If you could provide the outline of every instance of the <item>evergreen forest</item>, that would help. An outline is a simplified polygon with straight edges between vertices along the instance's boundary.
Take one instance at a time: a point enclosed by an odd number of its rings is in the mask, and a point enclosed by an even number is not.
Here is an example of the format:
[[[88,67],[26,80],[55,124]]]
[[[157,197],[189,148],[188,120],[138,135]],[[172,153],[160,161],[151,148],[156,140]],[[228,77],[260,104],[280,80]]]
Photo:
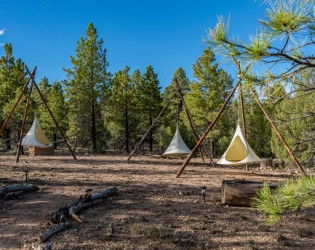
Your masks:
[[[261,23],[274,32],[269,38],[260,36],[251,39],[251,43],[244,46],[240,41],[233,41],[228,39],[228,21],[219,18],[217,26],[209,30],[208,38],[204,40],[207,46],[192,66],[194,79],[187,78],[184,68],[179,67],[174,73],[172,79],[163,90],[155,69],[149,64],[143,72],[137,69],[132,72],[128,65],[116,72],[108,72],[108,65],[106,43],[99,36],[96,28],[91,22],[82,36],[78,39],[74,55],[69,55],[71,68],[63,68],[67,76],[63,81],[54,82],[46,78],[38,79],[39,87],[58,122],[76,151],[85,150],[95,153],[113,152],[118,153],[130,153],[167,102],[175,90],[174,82],[175,78],[182,84],[182,92],[198,133],[201,135],[216,115],[237,80],[221,68],[216,59],[216,53],[231,57],[235,61],[245,58],[248,62],[256,62],[276,58],[276,53],[267,50],[277,50],[271,47],[271,37],[276,37],[282,32],[287,32],[287,39],[283,48],[278,48],[279,61],[286,59],[288,64],[292,61],[293,67],[281,77],[277,76],[269,76],[269,84],[265,84],[266,79],[260,80],[250,72],[244,78],[244,107],[246,116],[247,138],[250,145],[259,156],[277,158],[287,164],[291,164],[288,154],[265,118],[246,86],[246,82],[255,83],[255,89],[259,94],[260,100],[267,109],[299,160],[306,166],[314,163],[315,122],[314,63],[307,63],[307,55],[293,55],[288,45],[293,33],[311,29],[301,24],[292,31],[281,31],[270,15],[268,22]],[[149,134],[141,147],[142,152],[160,154],[166,149],[178,124],[183,138],[190,149],[195,145],[195,140],[178,93],[171,101],[159,122]],[[4,122],[28,78],[24,65],[23,58],[14,58],[14,44],[4,44],[4,54],[0,60],[0,123]],[[220,157],[229,144],[241,115],[237,92],[228,105],[220,119],[203,143],[203,149],[208,156]],[[55,141],[55,147],[63,147],[58,131],[35,89],[32,96],[25,132],[30,127],[35,116],[37,116],[43,129],[50,140]],[[1,148],[5,151],[15,150],[23,117],[24,105],[19,105],[1,137]],[[24,93],[22,103],[26,103],[27,93]],[[294,71],[295,66],[302,66],[298,70]],[[278,12],[275,8],[270,13]],[[305,45],[299,45],[300,49]]]

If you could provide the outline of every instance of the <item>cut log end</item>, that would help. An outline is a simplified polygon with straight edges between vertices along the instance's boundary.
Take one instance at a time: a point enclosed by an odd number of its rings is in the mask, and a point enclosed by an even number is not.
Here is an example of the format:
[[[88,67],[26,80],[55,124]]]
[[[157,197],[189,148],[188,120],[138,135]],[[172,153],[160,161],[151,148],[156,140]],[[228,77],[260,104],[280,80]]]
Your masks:
[[[221,201],[222,205],[241,206],[245,207],[249,207],[252,200],[255,196],[257,191],[258,191],[264,186],[264,182],[258,182],[242,180],[223,180],[222,185]],[[272,188],[274,188],[278,185],[274,184],[267,184]]]

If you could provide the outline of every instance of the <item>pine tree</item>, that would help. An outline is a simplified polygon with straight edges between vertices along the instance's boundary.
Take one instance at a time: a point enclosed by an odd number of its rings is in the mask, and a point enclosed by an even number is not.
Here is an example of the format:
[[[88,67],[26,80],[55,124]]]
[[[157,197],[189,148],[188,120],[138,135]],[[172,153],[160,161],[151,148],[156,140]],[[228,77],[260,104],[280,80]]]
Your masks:
[[[279,129],[282,133],[291,149],[293,150],[300,161],[311,166],[314,162],[315,136],[314,130],[315,118],[314,112],[315,106],[314,100],[315,96],[314,92],[311,93],[305,92],[305,88],[309,89],[314,88],[315,82],[314,72],[311,70],[307,70],[300,74],[295,76],[291,83],[294,89],[294,93],[290,94],[289,89],[286,90],[281,83],[275,84],[270,90],[270,94],[267,99],[270,112],[277,123]],[[271,142],[273,153],[280,159],[286,161],[288,160],[288,154],[280,141],[274,131],[272,131]]]
[[[159,137],[158,140],[160,146],[163,150],[167,147],[175,133],[176,125],[178,122],[179,126],[181,135],[185,142],[189,147],[192,147],[194,142],[192,133],[188,127],[189,125],[182,101],[178,92],[175,97],[171,101],[168,107],[162,117],[161,125],[159,125],[158,132]],[[176,89],[174,83],[176,77],[179,84],[182,84],[182,92],[184,96],[188,90],[189,82],[190,82],[186,75],[185,71],[180,67],[174,73],[171,83],[164,89],[163,96],[163,107],[168,100],[169,100]]]
[[[260,2],[267,5],[265,18],[259,21],[261,25],[259,32],[254,36],[250,37],[249,42],[245,42],[230,36],[229,32],[230,20],[220,17],[216,26],[210,29],[206,43],[212,46],[222,55],[227,56],[235,62],[240,61],[249,67],[254,67],[257,65],[260,69],[263,64],[267,70],[258,75],[248,71],[245,75],[239,75],[246,80],[248,85],[254,88],[259,86],[267,89],[280,90],[277,94],[277,99],[272,101],[268,106],[271,114],[277,122],[277,125],[291,148],[299,154],[302,161],[309,162],[313,162],[312,158],[314,153],[308,154],[314,150],[314,138],[309,125],[313,122],[314,114],[308,108],[313,106],[312,104],[314,84],[294,82],[294,79],[305,73],[314,71],[315,65],[315,58],[310,49],[315,43],[314,38],[314,1],[310,0],[279,0],[269,1],[261,0]],[[288,153],[284,151],[283,146],[275,136],[274,132],[272,132],[271,142],[272,150],[279,158],[284,159]],[[293,84],[294,89],[288,93],[291,84]],[[304,39],[295,39],[302,37]],[[290,110],[296,110],[292,113]]]
[[[108,88],[109,74],[107,71],[106,49],[103,49],[103,40],[98,38],[98,33],[91,22],[88,26],[85,37],[81,37],[77,44],[76,53],[75,57],[71,56],[71,62],[73,66],[73,69],[66,69],[68,79],[65,84],[67,97],[69,100],[69,110],[70,126],[69,131],[77,140],[84,144],[91,144],[92,150],[94,153],[102,143],[101,133],[103,129],[103,124],[101,114],[100,100],[104,95],[104,91]]]
[[[52,85],[50,85],[48,80],[45,76],[39,84],[39,87],[42,94],[49,107],[60,127],[64,131],[66,131],[68,127],[67,110],[67,106],[65,101],[65,97],[63,91],[62,85],[60,82],[56,82]],[[38,118],[42,128],[44,132],[47,137],[52,138],[53,141],[57,141],[57,135],[59,132],[54,122],[46,108],[37,91],[34,91],[35,109],[35,114]],[[55,148],[57,148],[57,144],[55,142]]]
[[[26,73],[24,67],[24,63],[19,59],[16,60],[13,56],[12,48],[12,44],[5,44],[4,47],[5,51],[5,55],[0,59],[0,120],[1,126],[8,115],[12,107],[18,96],[21,92],[23,87],[26,82]],[[19,132],[21,124],[23,117],[25,100],[26,100],[27,93],[25,93],[24,97],[13,114],[10,122],[6,128],[3,135],[1,135],[5,140],[7,150],[11,149],[11,140],[12,136],[16,135],[17,140],[19,137]]]
[[[212,120],[216,115],[222,105],[228,94],[229,89],[232,87],[232,78],[223,70],[219,68],[217,63],[215,63],[215,56],[211,49],[207,48],[193,66],[194,77],[198,80],[190,83],[189,87],[189,91],[186,95],[186,101],[199,131],[204,131]],[[219,153],[222,153],[229,143],[230,129],[232,124],[230,122],[226,112],[222,115],[214,129],[210,132],[209,136],[213,138],[218,138],[218,147]]]
[[[131,142],[134,138],[134,132],[138,126],[137,117],[138,110],[137,105],[138,99],[137,97],[138,77],[141,76],[139,71],[136,71],[131,78],[129,74],[130,68],[126,66],[124,70],[116,72],[111,82],[112,88],[110,92],[110,96],[108,100],[108,125],[110,129],[111,137],[111,143],[117,147],[124,148],[126,153],[130,153],[130,148]]]
[[[32,95],[32,99],[31,106],[33,110],[34,108],[34,116],[36,116],[39,118],[41,125],[45,127],[45,125],[40,121],[43,121],[43,123],[45,119],[41,119],[41,116],[45,116],[43,115],[47,112],[48,113],[44,104],[36,88],[34,88],[33,91]],[[43,77],[41,81],[39,82],[38,86],[46,102],[48,101],[48,96],[50,92],[51,88],[51,85],[47,77]]]
[[[139,99],[141,95],[140,88],[142,81],[142,76],[140,70],[136,69],[133,73],[130,80],[131,82],[132,89],[131,93],[132,93],[131,97],[130,108],[131,112],[129,124],[132,129],[130,129],[130,144],[133,149],[135,146],[141,138],[141,126],[142,118],[141,111],[142,107],[141,106],[141,101],[139,104]]]
[[[145,128],[143,134],[147,128],[151,126],[153,121],[159,113],[162,107],[162,99],[160,91],[161,87],[159,86],[159,82],[157,76],[152,67],[153,66],[148,66],[145,73],[143,73],[142,79],[141,83],[139,87],[139,103],[141,107],[142,123],[142,127]],[[153,150],[153,146],[155,130],[154,128],[149,134],[149,139],[148,137],[149,145],[149,149],[151,153]]]
[[[269,123],[266,119],[262,111],[253,98],[253,96],[244,89],[244,106],[245,112],[246,128],[246,132],[247,137],[246,138],[249,144],[256,154],[261,157],[272,157],[273,155],[271,148],[271,135],[272,131],[271,127]],[[263,103],[264,106],[267,103],[263,102]]]

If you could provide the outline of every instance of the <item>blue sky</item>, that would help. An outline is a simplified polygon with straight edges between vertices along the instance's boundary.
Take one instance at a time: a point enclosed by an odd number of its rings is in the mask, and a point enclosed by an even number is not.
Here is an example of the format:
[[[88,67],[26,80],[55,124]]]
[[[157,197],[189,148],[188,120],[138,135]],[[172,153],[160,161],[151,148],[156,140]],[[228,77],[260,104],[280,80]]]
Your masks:
[[[210,0],[180,1],[176,0],[144,1],[124,1],[120,0],[112,1],[91,0],[87,1],[77,0],[62,1],[58,0],[0,0],[0,44],[12,43],[15,58],[20,58],[31,68],[38,65],[37,82],[45,75],[52,82],[65,79],[64,67],[71,67],[70,60],[70,55],[75,55],[76,43],[85,32],[89,22],[93,22],[100,36],[104,41],[104,46],[107,50],[107,57],[109,64],[109,70],[112,74],[128,65],[132,70],[139,69],[144,73],[146,66],[152,65],[158,75],[162,87],[169,85],[175,70],[179,67],[183,68],[189,78],[193,79],[192,65],[202,53],[206,46],[201,39],[206,36],[206,30],[216,24],[218,15],[231,16],[231,33],[246,40],[250,35],[255,34],[258,26],[258,19],[262,19],[266,8],[253,0]],[[216,58],[220,65],[234,76],[236,71],[233,65],[229,65],[220,58]],[[2,45],[0,51],[0,57],[5,52]]]

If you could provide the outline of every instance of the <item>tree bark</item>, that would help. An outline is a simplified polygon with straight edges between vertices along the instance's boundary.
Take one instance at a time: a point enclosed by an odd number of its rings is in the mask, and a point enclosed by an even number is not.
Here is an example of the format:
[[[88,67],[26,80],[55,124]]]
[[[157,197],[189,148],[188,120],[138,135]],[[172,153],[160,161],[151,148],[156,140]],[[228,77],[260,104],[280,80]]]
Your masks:
[[[7,194],[19,191],[30,192],[34,192],[39,190],[39,187],[32,184],[19,184],[17,185],[12,185],[4,187],[0,189],[0,199],[4,199]]]
[[[6,142],[5,140],[5,145],[6,145],[5,149],[8,151],[12,149],[11,146],[11,138],[10,140],[11,136],[10,138],[11,134],[11,129],[9,128],[7,128],[5,132],[5,136],[6,134],[5,138]]]
[[[151,129],[149,139],[149,143],[150,153],[154,152],[153,151],[153,132]],[[150,112],[149,121],[149,126],[153,125],[152,124],[152,116]]]
[[[95,108],[95,104],[94,100],[92,101],[91,102],[91,135],[92,147],[92,151],[95,152],[97,151],[96,140],[96,119]]]
[[[128,103],[128,99],[126,96],[125,105],[125,141],[126,153],[130,154],[128,153],[130,152],[129,150],[129,120]]]
[[[42,234],[40,237],[41,242],[44,242],[51,238],[53,235],[58,233],[62,231],[68,227],[69,226],[70,226],[68,222],[63,222],[65,223],[61,223],[54,227],[50,230]]]
[[[25,191],[21,190],[15,192],[9,193],[6,195],[5,196],[3,199],[3,201],[7,201],[18,198],[18,196],[22,195],[24,192]]]
[[[245,207],[249,207],[252,200],[255,196],[257,191],[258,191],[264,186],[264,182],[257,182],[242,180],[223,180],[222,183],[221,202],[223,205],[227,205]],[[267,184],[272,188],[274,188],[278,185],[274,184]]]
[[[57,149],[57,142],[56,144],[57,139],[57,135],[56,131],[53,135],[53,139],[54,143],[53,142],[54,146],[54,149]]]

